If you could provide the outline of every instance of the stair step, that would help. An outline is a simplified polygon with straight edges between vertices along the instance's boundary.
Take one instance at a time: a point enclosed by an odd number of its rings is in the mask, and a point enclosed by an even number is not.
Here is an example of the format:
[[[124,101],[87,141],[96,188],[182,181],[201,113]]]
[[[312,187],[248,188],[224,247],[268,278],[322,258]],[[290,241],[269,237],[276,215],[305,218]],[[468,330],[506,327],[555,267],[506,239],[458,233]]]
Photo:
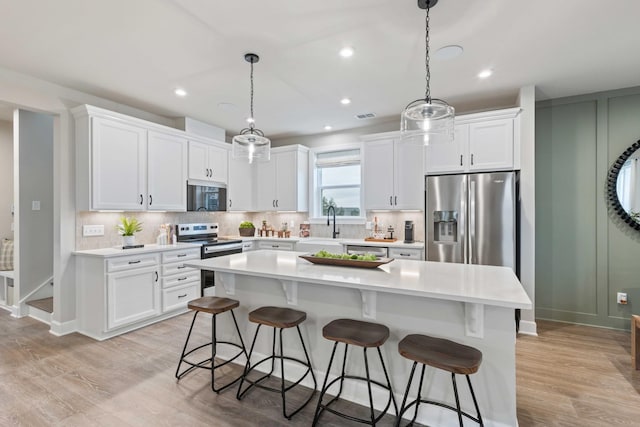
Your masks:
[[[27,301],[26,304],[30,306],[32,306],[48,313],[53,313],[53,297],[48,297],[50,298],[46,298],[37,300]]]

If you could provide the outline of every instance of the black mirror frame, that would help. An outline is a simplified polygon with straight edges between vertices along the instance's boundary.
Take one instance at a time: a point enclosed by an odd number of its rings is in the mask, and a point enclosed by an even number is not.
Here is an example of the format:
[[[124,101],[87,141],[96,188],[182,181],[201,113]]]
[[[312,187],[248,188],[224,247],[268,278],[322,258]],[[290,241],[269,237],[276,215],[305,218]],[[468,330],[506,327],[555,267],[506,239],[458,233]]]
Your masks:
[[[636,230],[640,230],[640,223],[634,220],[626,211],[621,204],[617,194],[617,180],[621,169],[625,163],[631,156],[635,152],[640,149],[640,140],[633,144],[623,152],[613,164],[609,171],[607,181],[607,187],[608,199],[611,207],[625,223]]]

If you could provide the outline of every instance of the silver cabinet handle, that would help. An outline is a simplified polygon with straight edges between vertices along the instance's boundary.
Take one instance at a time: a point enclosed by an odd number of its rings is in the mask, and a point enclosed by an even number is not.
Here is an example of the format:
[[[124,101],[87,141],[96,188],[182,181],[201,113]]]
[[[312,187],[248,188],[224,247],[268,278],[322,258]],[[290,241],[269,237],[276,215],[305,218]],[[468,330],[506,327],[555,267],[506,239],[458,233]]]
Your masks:
[[[134,261],[129,261],[128,264],[136,264],[141,263],[141,260],[138,260]]]

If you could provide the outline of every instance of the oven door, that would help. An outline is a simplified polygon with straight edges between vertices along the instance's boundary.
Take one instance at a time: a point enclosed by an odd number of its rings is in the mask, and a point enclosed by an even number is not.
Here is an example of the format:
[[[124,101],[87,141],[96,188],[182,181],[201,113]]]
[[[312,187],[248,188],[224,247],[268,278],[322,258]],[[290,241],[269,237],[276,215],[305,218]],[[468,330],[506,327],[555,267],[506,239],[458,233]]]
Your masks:
[[[204,245],[202,249],[201,259],[205,259],[239,253],[242,253],[242,243],[210,245]],[[214,271],[206,270],[202,270],[201,277],[202,296],[214,295],[212,287],[215,285],[214,275],[215,277]]]

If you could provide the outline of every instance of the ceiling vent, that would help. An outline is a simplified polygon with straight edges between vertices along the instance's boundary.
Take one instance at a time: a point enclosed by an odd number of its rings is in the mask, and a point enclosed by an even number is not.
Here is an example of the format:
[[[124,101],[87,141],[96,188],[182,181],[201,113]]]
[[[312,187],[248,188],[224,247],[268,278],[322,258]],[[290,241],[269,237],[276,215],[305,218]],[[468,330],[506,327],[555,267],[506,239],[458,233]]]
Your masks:
[[[362,114],[358,114],[354,117],[358,119],[358,120],[362,120],[371,119],[376,117],[375,113],[364,113]]]

